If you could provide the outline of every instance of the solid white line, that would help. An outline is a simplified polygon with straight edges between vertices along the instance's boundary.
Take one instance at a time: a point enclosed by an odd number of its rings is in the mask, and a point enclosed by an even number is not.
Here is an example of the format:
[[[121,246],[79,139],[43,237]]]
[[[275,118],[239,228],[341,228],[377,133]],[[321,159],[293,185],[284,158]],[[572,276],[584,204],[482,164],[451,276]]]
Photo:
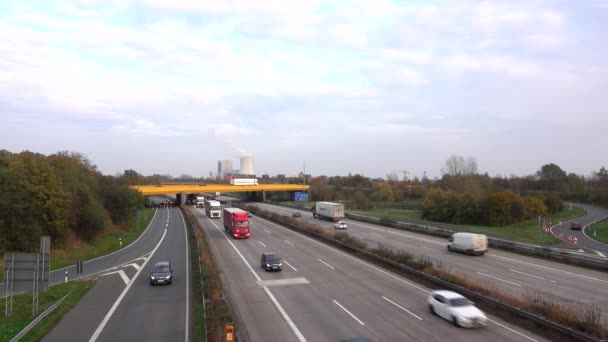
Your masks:
[[[267,287],[263,287],[265,291],[271,300],[282,315],[285,320],[291,328],[294,333],[297,337],[300,342],[306,342],[305,338],[290,317],[285,311],[268,288]],[[214,222],[209,219],[209,220],[213,225],[222,235],[226,240],[232,247],[240,257],[258,282],[262,280],[257,274],[241,253],[220,228]]]
[[[529,340],[531,341],[538,342],[538,340],[536,340],[515,330],[504,325],[491,319],[488,319],[489,321],[506,329]]]
[[[166,236],[167,230],[165,229],[162,236],[160,240],[154,249],[153,249],[148,258],[142,265],[140,269],[137,271],[132,280],[126,287],[117,299],[100,324],[88,342],[92,342],[96,341],[100,334],[115,311],[126,294],[134,283],[137,278],[148,262],[160,246]]]
[[[167,222],[166,227],[168,227],[168,223]]]
[[[265,228],[264,227],[264,231],[269,232],[271,232]]]
[[[362,264],[367,266],[377,271],[395,279],[410,286],[420,290],[428,294],[431,292],[411,282],[405,280],[397,276],[368,263],[338,250],[313,239],[298,233],[300,237],[301,237],[335,252],[345,257]],[[282,227],[278,225],[273,222],[267,220],[265,221],[283,229],[287,230],[287,228]]]
[[[189,342],[189,313],[190,309],[189,292],[190,291],[189,287],[190,283],[189,274],[190,265],[189,250],[189,243],[188,234],[185,222],[183,215],[180,210],[180,214],[183,223],[186,242],[186,307],[185,330],[185,337],[184,341]]]
[[[123,270],[119,270],[119,271],[110,272],[103,274],[99,275],[101,276],[105,276],[113,274],[119,274],[125,284],[126,285],[128,285],[130,281],[130,280]]]
[[[595,252],[600,256],[605,258],[607,256],[601,252],[597,251],[593,251]]]
[[[605,280],[579,274],[559,269],[541,265],[515,259],[507,257],[491,254],[485,254],[491,256],[505,259],[529,265],[534,266],[541,268],[555,271],[579,277],[584,278],[591,280],[599,281],[608,283],[608,280]]]
[[[439,250],[434,248],[427,247],[425,246],[419,245],[420,248],[422,248],[434,251],[435,252],[444,252],[443,250]]]
[[[343,306],[338,302],[335,300],[332,301],[337,305],[343,310],[347,313],[358,322],[363,326],[366,325],[354,315],[350,312]]]
[[[296,246],[294,244],[286,240],[283,240],[283,241],[292,246]]]
[[[299,271],[297,269],[290,264],[285,260],[283,259],[284,262],[295,271]]]
[[[336,269],[334,267],[320,259],[317,258],[317,260],[324,264],[332,269]]]
[[[133,263],[129,264],[121,266],[122,267],[124,268],[125,267],[131,266],[135,268],[137,270],[139,270],[140,266],[136,263]]]
[[[282,229],[292,232],[299,235],[301,237],[308,240],[313,243],[317,244],[344,256],[345,257],[371,268],[387,276],[391,277],[400,282],[404,283],[421,291],[428,294],[431,292],[415,284],[405,280],[397,276],[366,262],[345,253],[299,233],[294,232],[288,229],[268,220],[264,220],[264,221]],[[501,324],[497,322],[492,321],[492,322],[528,339],[533,341],[538,342],[538,341],[528,337],[527,336]]]
[[[265,247],[267,247],[265,244],[260,241],[258,241],[258,243]]]
[[[513,270],[514,269],[509,269],[509,271],[510,271],[524,275],[529,276],[535,278],[542,279],[540,280],[545,280],[545,278],[533,275],[519,271]]]
[[[383,296],[382,298],[396,306],[406,312],[420,320],[424,320],[422,318],[418,316],[406,309],[401,306],[395,302],[391,300],[386,297]]]
[[[300,342],[306,342],[307,340],[299,330],[295,324],[290,318],[288,315],[274,296],[268,288],[269,287],[263,287],[263,288],[271,300],[275,305],[282,315],[286,320],[289,326],[290,326]]]
[[[512,282],[499,278],[489,275],[479,272],[475,272],[478,274],[491,278],[507,283],[520,287],[522,286],[522,285]]]

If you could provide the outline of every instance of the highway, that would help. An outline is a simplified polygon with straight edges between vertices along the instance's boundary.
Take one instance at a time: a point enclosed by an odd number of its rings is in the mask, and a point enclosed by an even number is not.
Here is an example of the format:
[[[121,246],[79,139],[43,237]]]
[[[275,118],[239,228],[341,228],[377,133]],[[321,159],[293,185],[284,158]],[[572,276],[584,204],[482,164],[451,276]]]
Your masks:
[[[430,313],[426,301],[429,289],[309,238],[255,216],[251,218],[251,239],[233,240],[224,233],[222,220],[206,218],[203,209],[194,209],[196,218],[201,223],[221,272],[228,294],[235,306],[237,316],[242,325],[237,328],[242,337],[251,341],[335,341],[357,337],[367,337],[374,341],[484,341],[492,339],[502,341],[544,341],[545,339],[491,316],[488,327],[481,329],[460,329]],[[277,252],[284,259],[283,272],[264,272],[260,265],[260,256],[265,251]]]
[[[584,208],[588,213],[586,216],[569,221],[553,226],[551,230],[555,236],[565,241],[572,243],[569,237],[576,238],[576,245],[580,247],[592,250],[599,255],[604,257],[608,257],[608,245],[600,242],[588,236],[593,233],[588,229],[590,224],[591,224],[604,219],[608,217],[608,209],[598,207],[589,205],[579,204],[575,205]],[[579,222],[583,225],[583,230],[570,230],[570,223],[573,221]]]
[[[468,256],[447,251],[445,239],[405,231],[346,219],[348,226],[347,233],[362,240],[372,246],[382,245],[419,256],[424,256],[440,262],[442,266],[460,274],[477,279],[480,283],[503,290],[508,293],[515,293],[524,295],[539,294],[564,304],[572,304],[576,306],[582,304],[595,306],[602,311],[605,321],[608,311],[608,274],[601,272],[494,249],[482,256]],[[311,212],[262,203],[254,204],[266,210],[290,216],[296,210],[302,214],[302,220],[322,226],[329,230],[333,230],[333,223],[313,218]]]
[[[99,266],[97,274],[91,266],[87,278],[97,279],[97,283],[89,292],[43,340],[47,341],[86,340],[91,341],[190,341],[190,262],[184,218],[178,208],[163,208],[156,211],[156,215],[146,231],[138,241],[121,252],[99,259],[91,265]],[[174,278],[172,284],[151,286],[149,282],[149,271],[157,261],[171,261]]]

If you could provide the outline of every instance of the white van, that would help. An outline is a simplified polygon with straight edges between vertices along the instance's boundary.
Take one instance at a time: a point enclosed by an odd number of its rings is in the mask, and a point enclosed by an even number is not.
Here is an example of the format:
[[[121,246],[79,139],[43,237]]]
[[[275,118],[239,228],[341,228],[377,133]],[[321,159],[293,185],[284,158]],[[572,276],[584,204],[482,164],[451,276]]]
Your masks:
[[[482,255],[487,251],[488,247],[488,243],[487,236],[482,234],[468,233],[462,233],[454,233],[449,239],[447,245],[447,249],[450,251],[457,251],[462,252],[466,254],[475,254]]]

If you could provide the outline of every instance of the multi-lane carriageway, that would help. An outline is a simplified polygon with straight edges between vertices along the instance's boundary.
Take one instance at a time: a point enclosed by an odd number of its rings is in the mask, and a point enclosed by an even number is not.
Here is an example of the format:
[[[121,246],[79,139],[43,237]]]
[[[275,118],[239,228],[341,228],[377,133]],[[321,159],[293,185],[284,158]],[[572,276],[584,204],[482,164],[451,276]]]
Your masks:
[[[563,304],[577,306],[596,307],[600,309],[604,320],[608,322],[608,274],[602,272],[494,249],[482,256],[468,256],[447,251],[445,239],[434,237],[347,219],[348,226],[347,233],[372,246],[380,244],[395,249],[405,251],[418,256],[425,256],[438,261],[445,267],[453,271],[475,279],[481,283],[495,287],[508,293],[519,294],[540,294],[545,297]],[[333,223],[313,218],[311,212],[301,211],[302,219],[333,231]],[[295,209],[260,203],[256,205],[263,209],[291,216]]]
[[[209,245],[222,272],[224,283],[235,309],[239,324],[238,331],[242,338],[252,341],[337,341],[357,337],[367,337],[374,341],[544,341],[542,337],[516,327],[496,317],[490,316],[489,326],[482,329],[460,329],[430,313],[426,301],[429,289],[333,248],[258,217],[251,217],[251,239],[233,240],[224,231],[221,220],[213,220],[206,217],[202,209],[193,209],[209,241]],[[284,258],[283,272],[271,273],[263,271],[260,265],[260,256],[265,251],[274,251]]]

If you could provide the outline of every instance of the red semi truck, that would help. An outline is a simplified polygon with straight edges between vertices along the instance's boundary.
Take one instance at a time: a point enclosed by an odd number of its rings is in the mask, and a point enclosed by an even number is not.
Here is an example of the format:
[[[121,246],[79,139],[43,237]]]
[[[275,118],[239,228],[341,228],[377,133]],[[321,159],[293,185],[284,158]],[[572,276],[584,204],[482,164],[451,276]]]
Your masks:
[[[249,238],[250,236],[249,222],[247,212],[242,210],[238,208],[223,208],[224,225],[225,229],[233,238]]]

